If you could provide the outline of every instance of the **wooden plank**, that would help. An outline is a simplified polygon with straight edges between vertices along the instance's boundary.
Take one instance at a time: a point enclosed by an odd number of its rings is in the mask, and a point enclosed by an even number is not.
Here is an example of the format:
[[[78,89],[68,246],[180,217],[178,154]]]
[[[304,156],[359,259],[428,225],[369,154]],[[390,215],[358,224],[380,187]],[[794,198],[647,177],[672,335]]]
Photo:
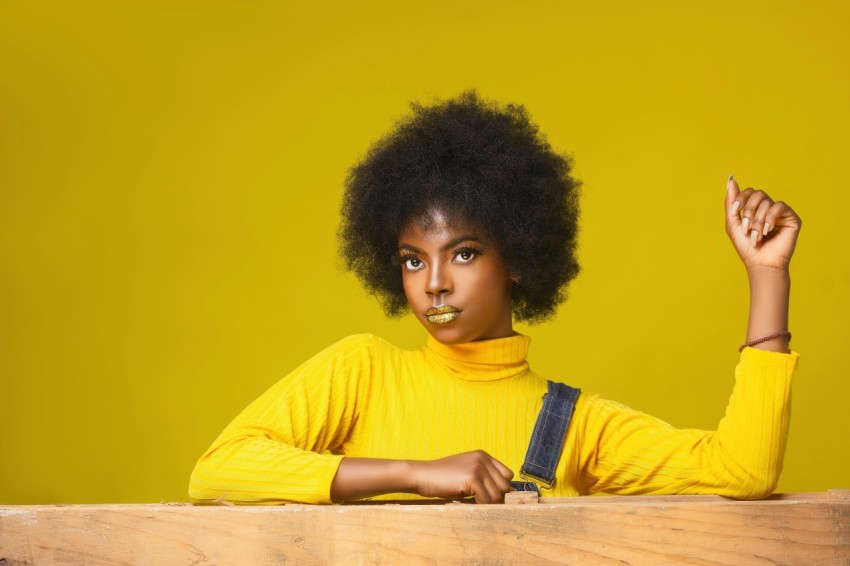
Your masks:
[[[7,566],[26,564],[281,564],[285,563],[406,564],[461,563],[492,564],[793,564],[850,565],[850,500],[840,493],[787,494],[760,501],[737,501],[711,496],[649,497],[594,497],[546,499],[535,505],[401,504],[326,506],[195,506],[184,504],[140,505],[0,506],[0,564]]]
[[[529,491],[516,491],[505,494],[505,504],[535,504],[539,502],[539,497],[537,492]]]

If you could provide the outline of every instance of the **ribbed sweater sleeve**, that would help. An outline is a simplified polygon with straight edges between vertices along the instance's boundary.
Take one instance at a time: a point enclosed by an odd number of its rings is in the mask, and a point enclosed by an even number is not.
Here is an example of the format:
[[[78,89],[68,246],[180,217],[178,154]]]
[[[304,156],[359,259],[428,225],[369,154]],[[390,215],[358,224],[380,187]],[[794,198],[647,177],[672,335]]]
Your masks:
[[[576,413],[584,415],[575,432],[580,453],[578,477],[581,493],[644,494],[716,494],[745,499],[763,498],[775,490],[782,467],[790,413],[790,384],[798,359],[797,353],[781,354],[746,347],[735,372],[735,385],[724,416],[715,431],[677,429],[658,419],[596,396],[588,396],[581,400]]]
[[[310,503],[330,503],[330,486],[343,456],[327,453],[341,446],[357,417],[377,356],[374,336],[358,335],[344,339],[316,355],[273,386],[236,417],[198,461],[190,479],[189,494],[194,502],[209,502],[220,499],[249,503],[279,503],[283,501]]]

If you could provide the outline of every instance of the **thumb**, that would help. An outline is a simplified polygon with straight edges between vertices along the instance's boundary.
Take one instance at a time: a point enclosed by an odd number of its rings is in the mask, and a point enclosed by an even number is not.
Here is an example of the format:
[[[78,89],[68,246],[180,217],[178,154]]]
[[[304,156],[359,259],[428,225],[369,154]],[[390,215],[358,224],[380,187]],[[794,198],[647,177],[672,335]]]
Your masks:
[[[738,215],[740,208],[740,202],[735,200],[740,193],[740,190],[736,180],[730,175],[727,182],[727,189],[725,201],[726,219],[727,227],[731,230],[735,228],[741,221]]]
[[[725,201],[727,209],[729,209],[733,202],[740,192],[737,182],[732,175],[730,175],[727,182],[727,186],[726,199]]]

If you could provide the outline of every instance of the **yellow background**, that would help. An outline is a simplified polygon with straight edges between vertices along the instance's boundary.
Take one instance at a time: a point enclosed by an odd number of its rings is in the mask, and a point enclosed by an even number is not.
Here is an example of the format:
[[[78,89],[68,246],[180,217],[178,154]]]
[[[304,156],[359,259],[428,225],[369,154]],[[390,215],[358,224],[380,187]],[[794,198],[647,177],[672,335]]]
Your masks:
[[[424,332],[411,317],[391,322],[336,260],[337,212],[345,170],[416,100],[428,102],[474,87],[485,97],[524,103],[556,148],[573,153],[583,185],[582,270],[556,320],[534,328],[518,327],[533,337],[531,363],[538,372],[608,396],[684,427],[713,428],[722,415],[747,322],[746,275],[723,231],[722,203],[728,174],[792,204],[805,222],[793,265],[792,344],[803,356],[795,384],[794,415],[781,491],[850,488],[850,438],[847,411],[850,381],[844,358],[850,333],[847,168],[850,145],[850,8],[847,2],[470,2],[466,1],[296,3],[275,1],[119,2],[4,1],[0,3],[0,503],[185,501],[187,480],[195,460],[236,413],[299,362],[345,335],[368,330],[407,348],[422,345]]]

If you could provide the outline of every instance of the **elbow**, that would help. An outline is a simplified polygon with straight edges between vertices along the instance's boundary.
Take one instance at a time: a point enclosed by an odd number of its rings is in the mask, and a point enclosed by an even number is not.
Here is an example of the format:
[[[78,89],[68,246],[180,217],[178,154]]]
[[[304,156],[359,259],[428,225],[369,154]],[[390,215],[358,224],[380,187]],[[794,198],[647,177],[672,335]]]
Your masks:
[[[210,469],[203,457],[196,465],[189,478],[188,493],[191,502],[197,504],[222,503],[228,499],[228,493],[223,489],[220,481],[215,481],[215,471]]]
[[[198,459],[190,475],[188,489],[188,494],[191,501],[197,504],[224,504],[233,500],[235,483],[232,464],[234,454],[244,442],[245,438],[238,438],[234,440],[215,443]]]
[[[192,472],[189,479],[188,494],[191,502],[196,503],[202,503],[212,499],[216,499],[215,494],[205,487],[200,478],[199,467],[200,469],[202,463],[198,462]]]
[[[738,499],[749,500],[755,500],[767,498],[773,494],[777,488],[779,477],[779,473],[774,474],[767,474],[763,476],[756,476],[738,486],[736,492],[730,496]]]
[[[775,492],[776,484],[769,484],[759,483],[757,484],[745,484],[740,486],[736,486],[721,495],[728,497],[741,500],[755,500],[764,499],[770,496]]]
[[[768,469],[755,470],[739,469],[727,475],[727,480],[718,493],[727,497],[744,500],[755,500],[767,498],[773,494],[777,488],[780,474],[780,470]]]
[[[746,500],[755,500],[767,498],[776,491],[782,470],[783,452],[778,452],[763,450],[745,452],[725,450],[721,444],[718,451],[714,453],[709,474],[709,483],[717,487],[716,494],[732,498]]]
[[[190,477],[188,489],[188,494],[189,498],[192,503],[203,503],[206,499],[204,491],[200,489],[195,480],[194,473]]]

